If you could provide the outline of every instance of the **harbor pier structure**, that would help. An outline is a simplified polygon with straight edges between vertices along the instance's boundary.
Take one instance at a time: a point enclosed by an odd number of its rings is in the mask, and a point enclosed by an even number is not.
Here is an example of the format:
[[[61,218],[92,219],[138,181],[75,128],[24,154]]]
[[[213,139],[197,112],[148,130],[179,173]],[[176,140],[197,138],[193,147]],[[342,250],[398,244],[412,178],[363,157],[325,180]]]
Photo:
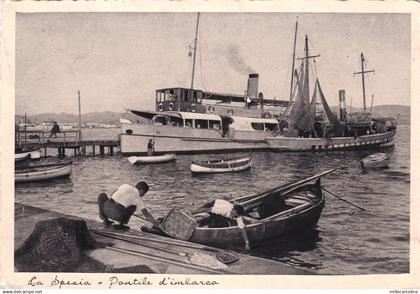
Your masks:
[[[108,155],[113,156],[120,144],[119,138],[115,139],[94,139],[84,138],[82,141],[79,130],[68,130],[57,133],[57,137],[51,136],[49,131],[24,131],[16,131],[15,146],[16,148],[31,149],[43,149],[43,156],[48,156],[48,149],[56,149],[59,157],[63,157],[66,156],[66,151],[69,150],[73,156],[83,156],[88,154],[95,155],[102,155],[100,156]]]

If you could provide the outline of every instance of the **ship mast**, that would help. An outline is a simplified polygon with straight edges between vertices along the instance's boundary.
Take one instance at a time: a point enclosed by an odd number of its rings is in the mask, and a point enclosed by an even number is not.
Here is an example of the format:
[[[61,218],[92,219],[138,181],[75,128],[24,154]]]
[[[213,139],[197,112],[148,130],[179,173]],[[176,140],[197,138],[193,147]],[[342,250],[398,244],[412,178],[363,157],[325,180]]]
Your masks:
[[[303,96],[306,98],[304,99],[309,99],[309,59],[320,57],[322,55],[318,55],[320,54],[310,56],[309,53],[308,41],[308,37],[306,34],[305,39],[305,57],[297,58],[297,60],[305,60],[305,68],[304,79],[305,77],[303,88]]]
[[[365,74],[368,73],[375,72],[375,70],[364,70],[364,66],[365,62],[366,62],[362,51],[361,56],[361,65],[362,71],[360,72],[353,73],[353,75],[360,74],[362,75],[362,83],[363,97],[363,101],[364,111],[366,111],[366,105],[365,88]]]
[[[199,20],[200,14],[198,11],[197,18],[196,29],[195,33],[194,48],[193,46],[194,51],[193,60],[192,72],[191,85],[190,90],[191,88],[191,94],[192,96],[192,92],[194,84],[194,78],[195,68],[196,54],[197,42],[198,32]]]
[[[292,66],[291,80],[290,93],[290,101],[294,100],[293,99],[292,95],[293,89],[294,74],[295,60],[296,42],[297,38],[298,20],[297,18],[296,20],[295,28],[294,43],[293,51]]]

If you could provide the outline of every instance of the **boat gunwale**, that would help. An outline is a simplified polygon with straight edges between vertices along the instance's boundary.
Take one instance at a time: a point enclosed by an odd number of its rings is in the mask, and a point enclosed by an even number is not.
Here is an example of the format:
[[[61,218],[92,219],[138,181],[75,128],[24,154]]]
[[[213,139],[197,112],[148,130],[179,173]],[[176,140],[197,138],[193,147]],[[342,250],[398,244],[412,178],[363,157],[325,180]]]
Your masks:
[[[320,195],[319,199],[310,206],[305,209],[296,212],[291,215],[286,215],[280,218],[275,218],[276,215],[283,213],[287,210],[282,211],[278,213],[260,220],[255,219],[259,222],[252,223],[250,224],[246,224],[246,228],[250,228],[251,229],[258,226],[264,225],[268,223],[273,223],[296,217],[297,216],[305,213],[311,210],[314,210],[325,203],[325,194],[320,186],[319,191],[321,195]],[[210,231],[235,231],[239,230],[238,226],[222,227],[214,228],[198,227],[197,225],[196,230],[209,232]],[[305,186],[310,186],[315,187],[316,184],[308,184],[310,185],[299,186],[295,189],[288,193],[292,193],[296,190]],[[288,210],[292,210],[298,207],[293,207]]]
[[[42,165],[38,165],[22,167],[15,167],[15,173],[25,173],[30,172],[31,169],[41,168],[50,167],[57,167],[57,169],[68,166],[73,164],[73,161],[67,161],[69,162],[58,163],[46,164]],[[23,171],[25,170],[30,170],[28,171]]]
[[[246,156],[237,157],[225,159],[208,160],[210,161],[200,160],[192,161],[191,165],[192,164],[194,164],[203,167],[207,167],[214,168],[208,165],[223,163],[226,164],[242,162],[246,162],[251,160],[252,159],[251,155],[248,155]]]

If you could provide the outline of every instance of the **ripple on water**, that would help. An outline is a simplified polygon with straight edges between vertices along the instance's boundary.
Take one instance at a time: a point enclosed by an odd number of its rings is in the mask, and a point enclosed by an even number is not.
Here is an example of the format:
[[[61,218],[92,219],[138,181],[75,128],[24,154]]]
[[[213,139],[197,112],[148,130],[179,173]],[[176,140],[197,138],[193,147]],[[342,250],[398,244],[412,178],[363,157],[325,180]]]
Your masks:
[[[98,221],[97,195],[101,192],[110,193],[122,183],[134,184],[141,180],[146,181],[151,188],[144,198],[145,203],[158,218],[174,207],[196,207],[216,198],[229,199],[258,192],[272,187],[328,169],[335,168],[335,172],[322,179],[323,185],[339,196],[366,209],[364,212],[326,193],[326,205],[317,226],[316,230],[301,231],[284,238],[273,239],[252,250],[250,254],[283,261],[298,267],[314,269],[321,274],[405,273],[409,268],[409,202],[410,163],[409,144],[402,144],[409,141],[409,128],[400,127],[397,133],[395,148],[386,151],[391,155],[390,169],[369,171],[363,175],[359,160],[370,152],[290,153],[253,152],[252,166],[250,170],[240,173],[194,176],[190,173],[190,164],[192,160],[206,159],[220,156],[215,154],[195,155],[180,155],[175,162],[157,165],[143,165],[133,166],[122,156],[74,158],[73,179],[47,182],[16,185],[15,201],[84,217]],[[132,219],[129,226],[138,227],[145,223],[138,219]],[[54,161],[54,157],[47,160]]]

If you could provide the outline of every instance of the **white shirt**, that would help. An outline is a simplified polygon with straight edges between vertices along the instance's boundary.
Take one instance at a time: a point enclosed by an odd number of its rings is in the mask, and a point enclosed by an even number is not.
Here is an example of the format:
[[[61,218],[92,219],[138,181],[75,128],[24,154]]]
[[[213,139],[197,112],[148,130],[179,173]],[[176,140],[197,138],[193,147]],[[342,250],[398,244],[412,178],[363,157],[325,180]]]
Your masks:
[[[216,199],[214,204],[212,208],[212,213],[221,215],[225,217],[231,217],[231,212],[233,208],[233,204],[225,200],[220,199]]]
[[[137,210],[140,211],[140,210],[145,208],[144,204],[137,189],[127,184],[122,184],[111,196],[111,198],[116,202],[124,206],[124,207],[128,207],[133,205],[137,206]]]

